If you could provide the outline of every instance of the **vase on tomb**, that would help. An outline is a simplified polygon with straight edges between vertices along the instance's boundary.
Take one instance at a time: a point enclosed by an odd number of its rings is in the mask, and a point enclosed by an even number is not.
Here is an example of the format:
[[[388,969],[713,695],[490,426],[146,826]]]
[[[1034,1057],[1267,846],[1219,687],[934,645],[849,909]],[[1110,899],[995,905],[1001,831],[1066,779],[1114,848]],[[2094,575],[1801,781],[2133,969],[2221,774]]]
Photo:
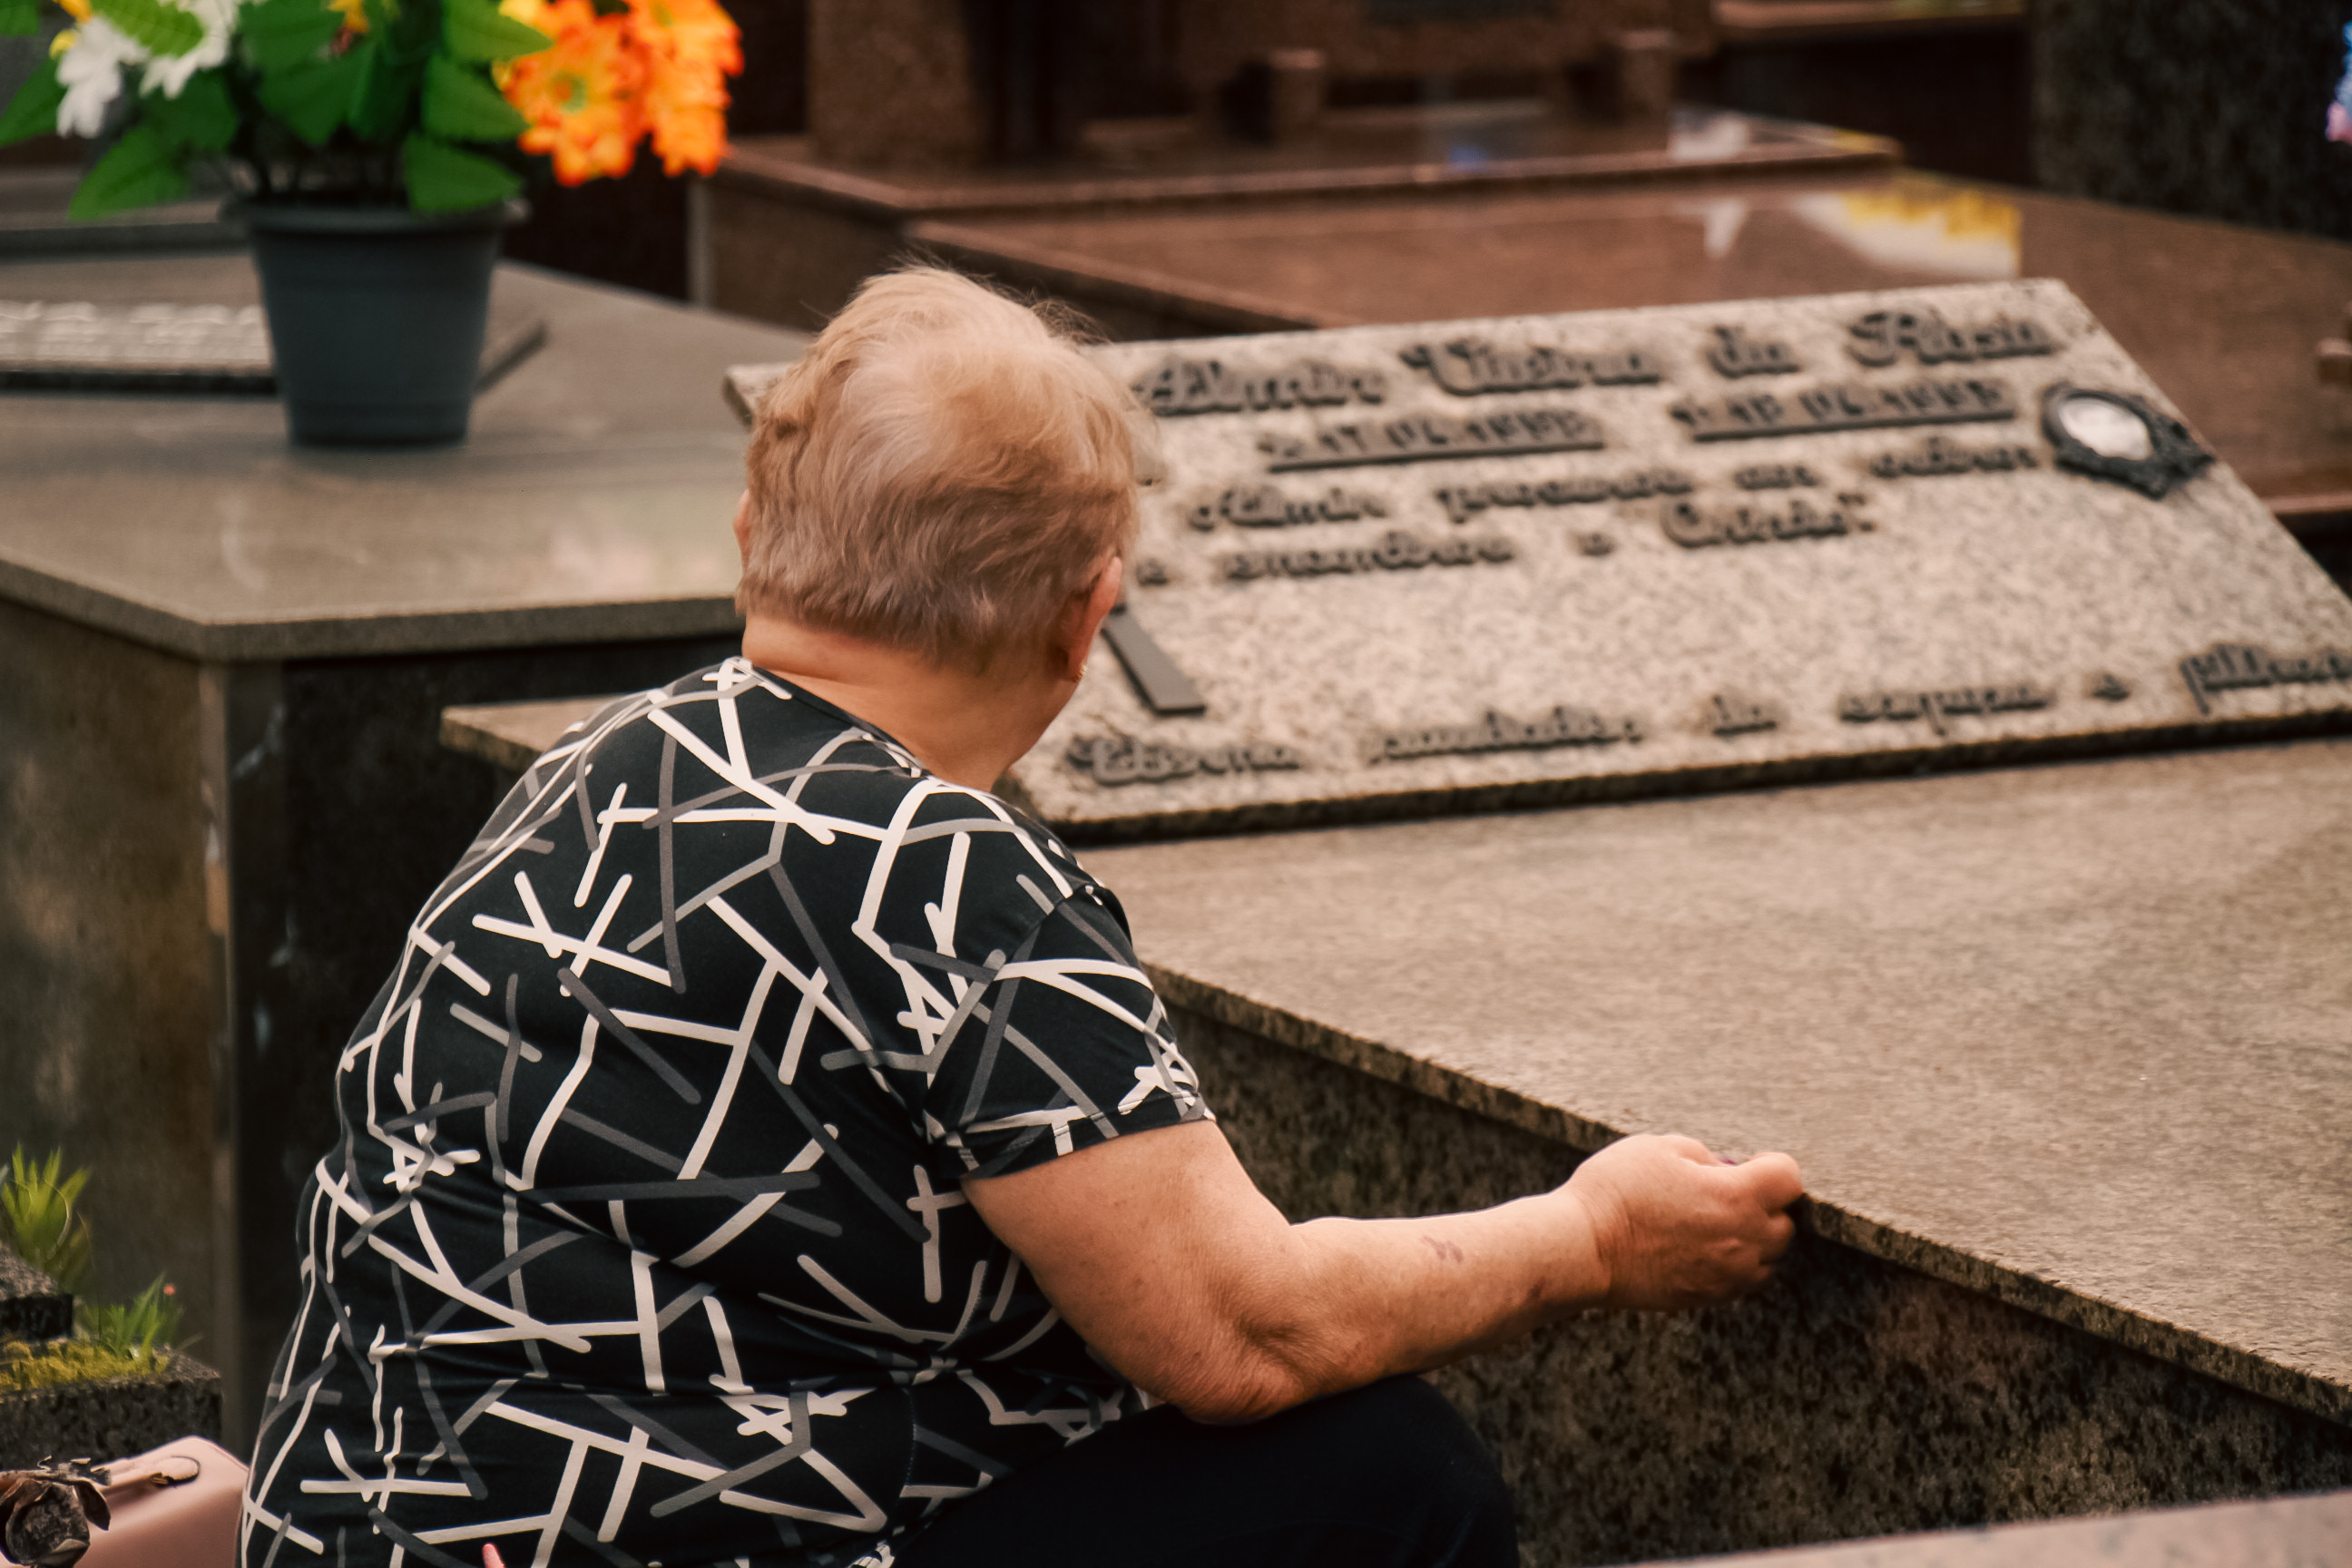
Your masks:
[[[528,216],[524,201],[513,198],[457,212],[418,212],[404,206],[248,201],[233,207],[250,237],[289,436],[297,444],[324,446],[424,446],[462,442],[467,432],[487,325],[490,282],[503,231]]]

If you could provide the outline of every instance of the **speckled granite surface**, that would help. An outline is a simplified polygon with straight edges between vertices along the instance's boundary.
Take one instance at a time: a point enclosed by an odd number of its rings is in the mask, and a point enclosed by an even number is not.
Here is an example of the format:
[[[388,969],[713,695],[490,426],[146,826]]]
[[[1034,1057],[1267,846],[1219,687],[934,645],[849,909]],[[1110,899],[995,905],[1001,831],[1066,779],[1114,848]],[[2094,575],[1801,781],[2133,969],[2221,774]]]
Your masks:
[[[1770,1289],[1737,1304],[1685,1315],[1591,1316],[1443,1371],[1434,1379],[1494,1449],[1518,1503],[1525,1562],[1554,1568],[1735,1551],[2352,1484],[2352,1429],[1809,1232]],[[1565,1144],[1182,1009],[1178,1029],[1237,1152],[1266,1194],[1291,1216],[1431,1213],[1486,1205],[1566,1179],[1578,1156]]]
[[[2034,282],[1104,348],[1120,375],[1147,384],[1177,359],[1265,374],[1318,361],[1332,368],[1297,406],[1161,417],[1171,480],[1148,506],[1131,599],[1139,617],[1207,698],[1204,715],[1155,717],[1108,657],[1015,776],[1040,810],[1084,837],[1108,837],[1397,816],[2009,759],[2032,752],[2173,744],[2286,721],[2352,720],[2352,679],[2194,692],[2180,663],[2223,642],[2284,654],[2352,646],[2352,608],[2235,478],[2218,468],[2158,499],[2059,467],[2040,413],[2042,392],[2059,383],[2120,391],[2170,407],[2063,285]],[[1863,408],[1888,390],[1975,382],[2004,388],[2013,417],[1701,442],[1674,410],[1761,395],[1796,410],[1808,392],[1849,386]],[[1967,331],[2031,321],[2054,340],[2054,353],[1864,364],[1852,324],[1885,310],[1929,314]],[[1393,424],[1560,414],[1518,433],[1601,448],[1391,462]],[[1454,395],[1439,384],[1500,384],[1526,373],[1474,364],[1446,345],[1469,339],[1585,356],[1641,353],[1660,378],[1603,384],[1573,365],[1557,387]],[[2041,691],[2033,706],[1861,723],[1842,718],[1845,700],[1987,686]],[[1783,349],[1796,370],[1727,375],[1708,360],[1732,326],[1761,354]],[[1540,722],[1566,705],[1568,728],[1497,746],[1428,730]],[[2011,469],[1885,477],[1874,468],[1924,455],[1959,452]],[[1111,782],[1097,746],[1131,741],[1169,748],[1133,782]],[[1297,766],[1200,764],[1234,744],[1290,747]],[[1743,507],[1760,531],[1746,542],[1696,542],[1737,523]],[[1183,370],[1162,388],[1181,401]]]
[[[1709,1559],[1703,1568],[2328,1568],[2352,1560],[2352,1493],[2339,1493],[2142,1512],[2127,1516],[1918,1535],[1813,1549]]]
[[[0,1247],[0,1341],[14,1339],[35,1341],[58,1337],[71,1331],[72,1299],[44,1274],[27,1265],[5,1247]]]
[[[222,1409],[220,1377],[215,1371],[183,1355],[174,1355],[167,1373],[152,1377],[124,1377],[25,1392],[0,1392],[0,1468],[23,1468],[48,1458],[87,1458],[97,1462],[146,1452],[187,1435],[220,1439]]]
[[[1141,952],[1174,1003],[1579,1148],[1618,1131],[1682,1130],[1734,1152],[1786,1147],[1807,1166],[1818,1235],[2336,1422],[2352,1422],[2352,1183],[2341,1136],[2352,1117],[2352,971],[2342,933],[2352,918],[2352,742],[2311,742],[1932,778],[1270,837],[1095,849],[1087,862],[1126,901]]]

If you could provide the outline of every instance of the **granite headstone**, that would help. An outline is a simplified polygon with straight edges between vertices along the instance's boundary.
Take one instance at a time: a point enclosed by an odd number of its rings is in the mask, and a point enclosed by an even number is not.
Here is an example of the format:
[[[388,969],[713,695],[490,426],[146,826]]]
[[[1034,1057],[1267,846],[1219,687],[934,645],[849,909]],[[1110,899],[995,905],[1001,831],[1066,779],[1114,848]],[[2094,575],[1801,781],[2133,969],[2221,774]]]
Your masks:
[[[1155,414],[1169,477],[1147,497],[1127,602],[1075,700],[1006,783],[1073,836],[1095,839],[1297,825],[1984,763],[2352,727],[2352,606],[2062,284],[2033,281],[1729,304],[1104,346],[1096,351]]]

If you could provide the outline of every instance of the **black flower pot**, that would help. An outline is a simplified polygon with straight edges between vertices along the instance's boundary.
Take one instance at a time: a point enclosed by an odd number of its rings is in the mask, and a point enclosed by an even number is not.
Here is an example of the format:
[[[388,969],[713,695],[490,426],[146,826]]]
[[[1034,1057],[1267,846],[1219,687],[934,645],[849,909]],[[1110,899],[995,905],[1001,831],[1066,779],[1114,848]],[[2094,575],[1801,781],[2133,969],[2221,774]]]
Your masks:
[[[245,202],[236,208],[251,238],[290,438],[298,444],[330,446],[447,445],[466,438],[487,321],[489,284],[502,231],[527,216],[526,203],[512,200],[457,213],[416,213],[399,207]]]

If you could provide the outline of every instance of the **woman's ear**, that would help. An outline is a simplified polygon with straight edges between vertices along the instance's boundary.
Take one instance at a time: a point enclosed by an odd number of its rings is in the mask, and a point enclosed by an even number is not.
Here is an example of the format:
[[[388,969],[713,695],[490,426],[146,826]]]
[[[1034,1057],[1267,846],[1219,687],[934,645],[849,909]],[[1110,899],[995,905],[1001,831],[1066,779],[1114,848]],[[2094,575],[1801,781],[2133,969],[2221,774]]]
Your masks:
[[[1079,604],[1077,616],[1069,627],[1070,639],[1062,651],[1062,676],[1074,683],[1081,678],[1101,624],[1123,598],[1123,562],[1116,553],[1105,556],[1083,601]]]
[[[732,531],[738,545],[741,563],[747,570],[750,564],[751,544],[751,498],[747,489],[740,498],[732,523]]]

